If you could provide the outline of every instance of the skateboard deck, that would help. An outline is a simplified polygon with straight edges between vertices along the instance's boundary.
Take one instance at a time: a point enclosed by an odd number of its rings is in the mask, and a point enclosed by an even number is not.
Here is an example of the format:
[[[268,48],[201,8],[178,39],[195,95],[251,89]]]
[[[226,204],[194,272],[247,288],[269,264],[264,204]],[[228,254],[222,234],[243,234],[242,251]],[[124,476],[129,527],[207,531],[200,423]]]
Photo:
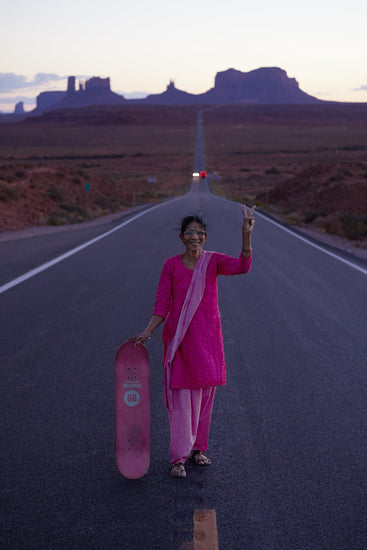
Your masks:
[[[115,449],[117,466],[122,475],[130,479],[137,479],[143,476],[148,470],[150,462],[150,404],[149,381],[149,359],[147,351],[144,345],[134,347],[134,343],[129,341],[122,344],[117,352],[115,362],[115,408],[116,414],[115,431]]]

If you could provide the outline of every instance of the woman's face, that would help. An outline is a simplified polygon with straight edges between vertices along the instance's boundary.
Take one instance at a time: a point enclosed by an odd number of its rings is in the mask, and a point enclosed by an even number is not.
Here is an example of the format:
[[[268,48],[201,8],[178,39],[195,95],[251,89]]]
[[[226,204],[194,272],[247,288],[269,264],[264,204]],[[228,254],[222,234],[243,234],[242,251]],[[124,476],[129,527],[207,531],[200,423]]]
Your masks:
[[[187,251],[194,251],[201,250],[205,242],[206,238],[206,234],[204,229],[202,225],[196,222],[191,222],[187,227],[184,233],[179,235],[180,237],[186,247]]]

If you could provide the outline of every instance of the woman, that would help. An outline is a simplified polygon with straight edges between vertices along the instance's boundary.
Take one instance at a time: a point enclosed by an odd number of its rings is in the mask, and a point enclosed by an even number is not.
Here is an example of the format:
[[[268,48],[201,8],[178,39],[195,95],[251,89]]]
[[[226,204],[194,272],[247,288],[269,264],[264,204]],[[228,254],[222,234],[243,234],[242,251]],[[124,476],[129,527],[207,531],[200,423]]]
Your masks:
[[[187,217],[183,220],[179,236],[185,247],[184,253],[167,259],[163,266],[158,287],[153,315],[146,329],[134,338],[135,345],[144,344],[158,326],[165,321],[163,333],[164,351],[164,374],[165,404],[168,409],[170,428],[170,451],[171,475],[175,477],[187,477],[184,465],[187,458],[202,466],[210,464],[209,458],[204,454],[207,450],[211,415],[216,386],[225,385],[226,377],[223,342],[217,298],[217,275],[232,275],[246,273],[250,270],[252,256],[251,235],[255,222],[253,216],[255,207],[247,214],[246,206],[243,204],[242,247],[240,257],[234,258],[220,253],[203,251],[203,246],[207,238],[206,226],[200,216],[196,215]]]

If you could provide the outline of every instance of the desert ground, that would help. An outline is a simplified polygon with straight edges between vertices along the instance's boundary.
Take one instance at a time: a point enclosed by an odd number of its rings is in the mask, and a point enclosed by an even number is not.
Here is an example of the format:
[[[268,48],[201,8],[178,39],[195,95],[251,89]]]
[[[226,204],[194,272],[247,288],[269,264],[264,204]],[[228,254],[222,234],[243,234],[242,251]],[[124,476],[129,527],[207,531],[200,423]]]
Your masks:
[[[111,108],[93,108],[53,113],[41,117],[29,118],[18,124],[0,125],[0,231],[14,230],[37,225],[57,225],[80,222],[123,210],[139,204],[152,202],[181,194],[187,189],[188,179],[191,172],[196,130],[196,111],[192,109],[168,108]]]
[[[125,107],[100,107],[52,112],[39,117],[28,117],[24,122],[0,124],[0,233],[36,226],[78,223],[104,215],[119,212],[129,207],[179,195],[187,189],[192,170],[198,107],[129,106]],[[208,177],[213,192],[241,202],[255,203],[264,210],[303,230],[349,242],[355,248],[367,251],[367,104],[336,104],[266,106],[246,105],[202,107]]]

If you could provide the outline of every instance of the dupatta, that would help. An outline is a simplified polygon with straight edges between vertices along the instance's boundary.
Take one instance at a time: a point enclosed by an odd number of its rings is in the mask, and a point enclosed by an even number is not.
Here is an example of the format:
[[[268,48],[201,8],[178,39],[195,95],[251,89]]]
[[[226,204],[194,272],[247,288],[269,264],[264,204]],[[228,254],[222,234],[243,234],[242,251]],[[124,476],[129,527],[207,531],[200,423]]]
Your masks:
[[[172,409],[172,390],[170,387],[170,380],[173,361],[177,350],[181,344],[196,311],[203,297],[205,288],[207,268],[213,252],[202,251],[201,255],[196,264],[190,284],[187,291],[178,322],[175,334],[172,340],[168,345],[164,365],[164,384],[165,388],[164,397],[164,404],[168,409]]]

